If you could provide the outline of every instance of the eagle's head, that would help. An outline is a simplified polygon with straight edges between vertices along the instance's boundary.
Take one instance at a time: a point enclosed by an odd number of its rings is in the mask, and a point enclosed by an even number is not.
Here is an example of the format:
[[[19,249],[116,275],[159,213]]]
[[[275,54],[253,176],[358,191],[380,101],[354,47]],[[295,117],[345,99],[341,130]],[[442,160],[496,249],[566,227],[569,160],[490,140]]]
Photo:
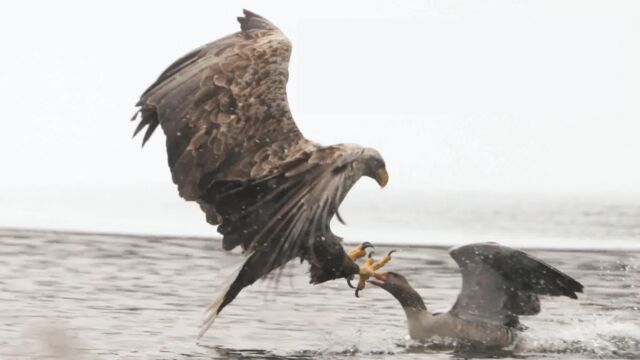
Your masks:
[[[370,148],[365,148],[360,160],[364,168],[363,175],[369,177],[373,179],[379,184],[381,188],[385,187],[388,182],[389,176],[386,169],[385,161],[377,150]]]

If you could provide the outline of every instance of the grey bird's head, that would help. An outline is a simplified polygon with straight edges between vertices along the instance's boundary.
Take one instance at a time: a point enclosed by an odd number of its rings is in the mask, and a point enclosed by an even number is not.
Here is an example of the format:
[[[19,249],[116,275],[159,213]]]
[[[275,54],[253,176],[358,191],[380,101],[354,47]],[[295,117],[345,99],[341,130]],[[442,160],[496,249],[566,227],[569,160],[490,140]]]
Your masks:
[[[373,279],[370,280],[370,284],[371,283],[378,286],[387,291],[393,295],[400,293],[407,290],[407,288],[411,288],[411,286],[406,278],[402,275],[398,273],[392,272],[385,272],[387,273],[376,274]]]
[[[418,311],[427,309],[421,297],[412,287],[404,276],[398,273],[392,272],[388,272],[374,275],[375,278],[369,280],[370,283],[378,286],[387,291],[399,301],[403,308],[416,310]]]

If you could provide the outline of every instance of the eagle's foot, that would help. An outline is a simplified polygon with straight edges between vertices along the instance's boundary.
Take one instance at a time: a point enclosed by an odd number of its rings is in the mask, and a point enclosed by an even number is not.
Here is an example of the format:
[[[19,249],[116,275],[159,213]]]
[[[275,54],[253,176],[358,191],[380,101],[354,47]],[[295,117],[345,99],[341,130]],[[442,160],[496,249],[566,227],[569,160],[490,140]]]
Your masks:
[[[374,249],[374,246],[369,242],[363,242],[363,243],[354,248],[347,252],[348,257],[355,263],[358,259],[366,255],[367,255],[367,249],[369,248]],[[353,280],[353,275],[351,275],[351,276],[347,278],[347,283],[350,288],[355,289],[355,287],[351,284],[351,280]]]
[[[372,257],[372,253],[370,253],[368,259],[364,264],[360,266],[359,277],[359,281],[357,286],[355,289],[355,296],[359,298],[359,292],[365,287],[366,281],[371,277],[376,276],[380,276],[383,274],[377,271],[379,269],[388,263],[391,259],[391,254],[396,251],[392,249],[388,254],[378,261],[374,261]]]

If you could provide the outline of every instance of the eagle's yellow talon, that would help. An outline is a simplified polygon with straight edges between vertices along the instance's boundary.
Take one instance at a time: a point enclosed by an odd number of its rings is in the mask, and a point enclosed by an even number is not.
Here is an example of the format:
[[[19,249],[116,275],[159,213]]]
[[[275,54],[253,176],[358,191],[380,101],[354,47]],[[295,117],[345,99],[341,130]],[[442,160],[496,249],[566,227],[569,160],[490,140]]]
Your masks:
[[[374,248],[374,247],[371,243],[367,242],[364,242],[355,248],[349,251],[347,255],[351,258],[351,260],[355,262],[358,259],[366,255],[367,254],[366,249],[369,248]]]
[[[375,271],[381,268],[388,263],[391,259],[391,254],[395,251],[391,251],[379,261],[375,262],[370,254],[368,258],[363,265],[360,266],[359,277],[359,281],[355,291],[355,296],[359,298],[359,291],[364,289],[367,280],[371,277],[379,276],[383,276],[385,274],[377,271]]]

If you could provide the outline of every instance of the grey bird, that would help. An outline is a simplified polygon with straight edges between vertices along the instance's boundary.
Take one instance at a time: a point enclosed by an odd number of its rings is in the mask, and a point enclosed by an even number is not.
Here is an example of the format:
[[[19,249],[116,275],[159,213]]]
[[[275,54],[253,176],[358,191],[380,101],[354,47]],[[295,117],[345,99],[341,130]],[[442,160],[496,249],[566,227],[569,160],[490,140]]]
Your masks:
[[[524,252],[494,243],[476,243],[455,248],[450,251],[451,256],[459,266],[463,280],[462,288],[454,305],[448,312],[436,314],[429,313],[423,299],[412,287],[404,276],[394,272],[378,273],[369,282],[382,288],[394,296],[400,303],[406,314],[410,338],[416,340],[426,340],[434,338],[443,338],[460,340],[489,347],[507,347],[514,344],[520,333],[526,329],[519,321],[519,315],[536,315],[541,311],[539,295],[564,296],[574,299],[584,290],[582,284],[548,264]]]

